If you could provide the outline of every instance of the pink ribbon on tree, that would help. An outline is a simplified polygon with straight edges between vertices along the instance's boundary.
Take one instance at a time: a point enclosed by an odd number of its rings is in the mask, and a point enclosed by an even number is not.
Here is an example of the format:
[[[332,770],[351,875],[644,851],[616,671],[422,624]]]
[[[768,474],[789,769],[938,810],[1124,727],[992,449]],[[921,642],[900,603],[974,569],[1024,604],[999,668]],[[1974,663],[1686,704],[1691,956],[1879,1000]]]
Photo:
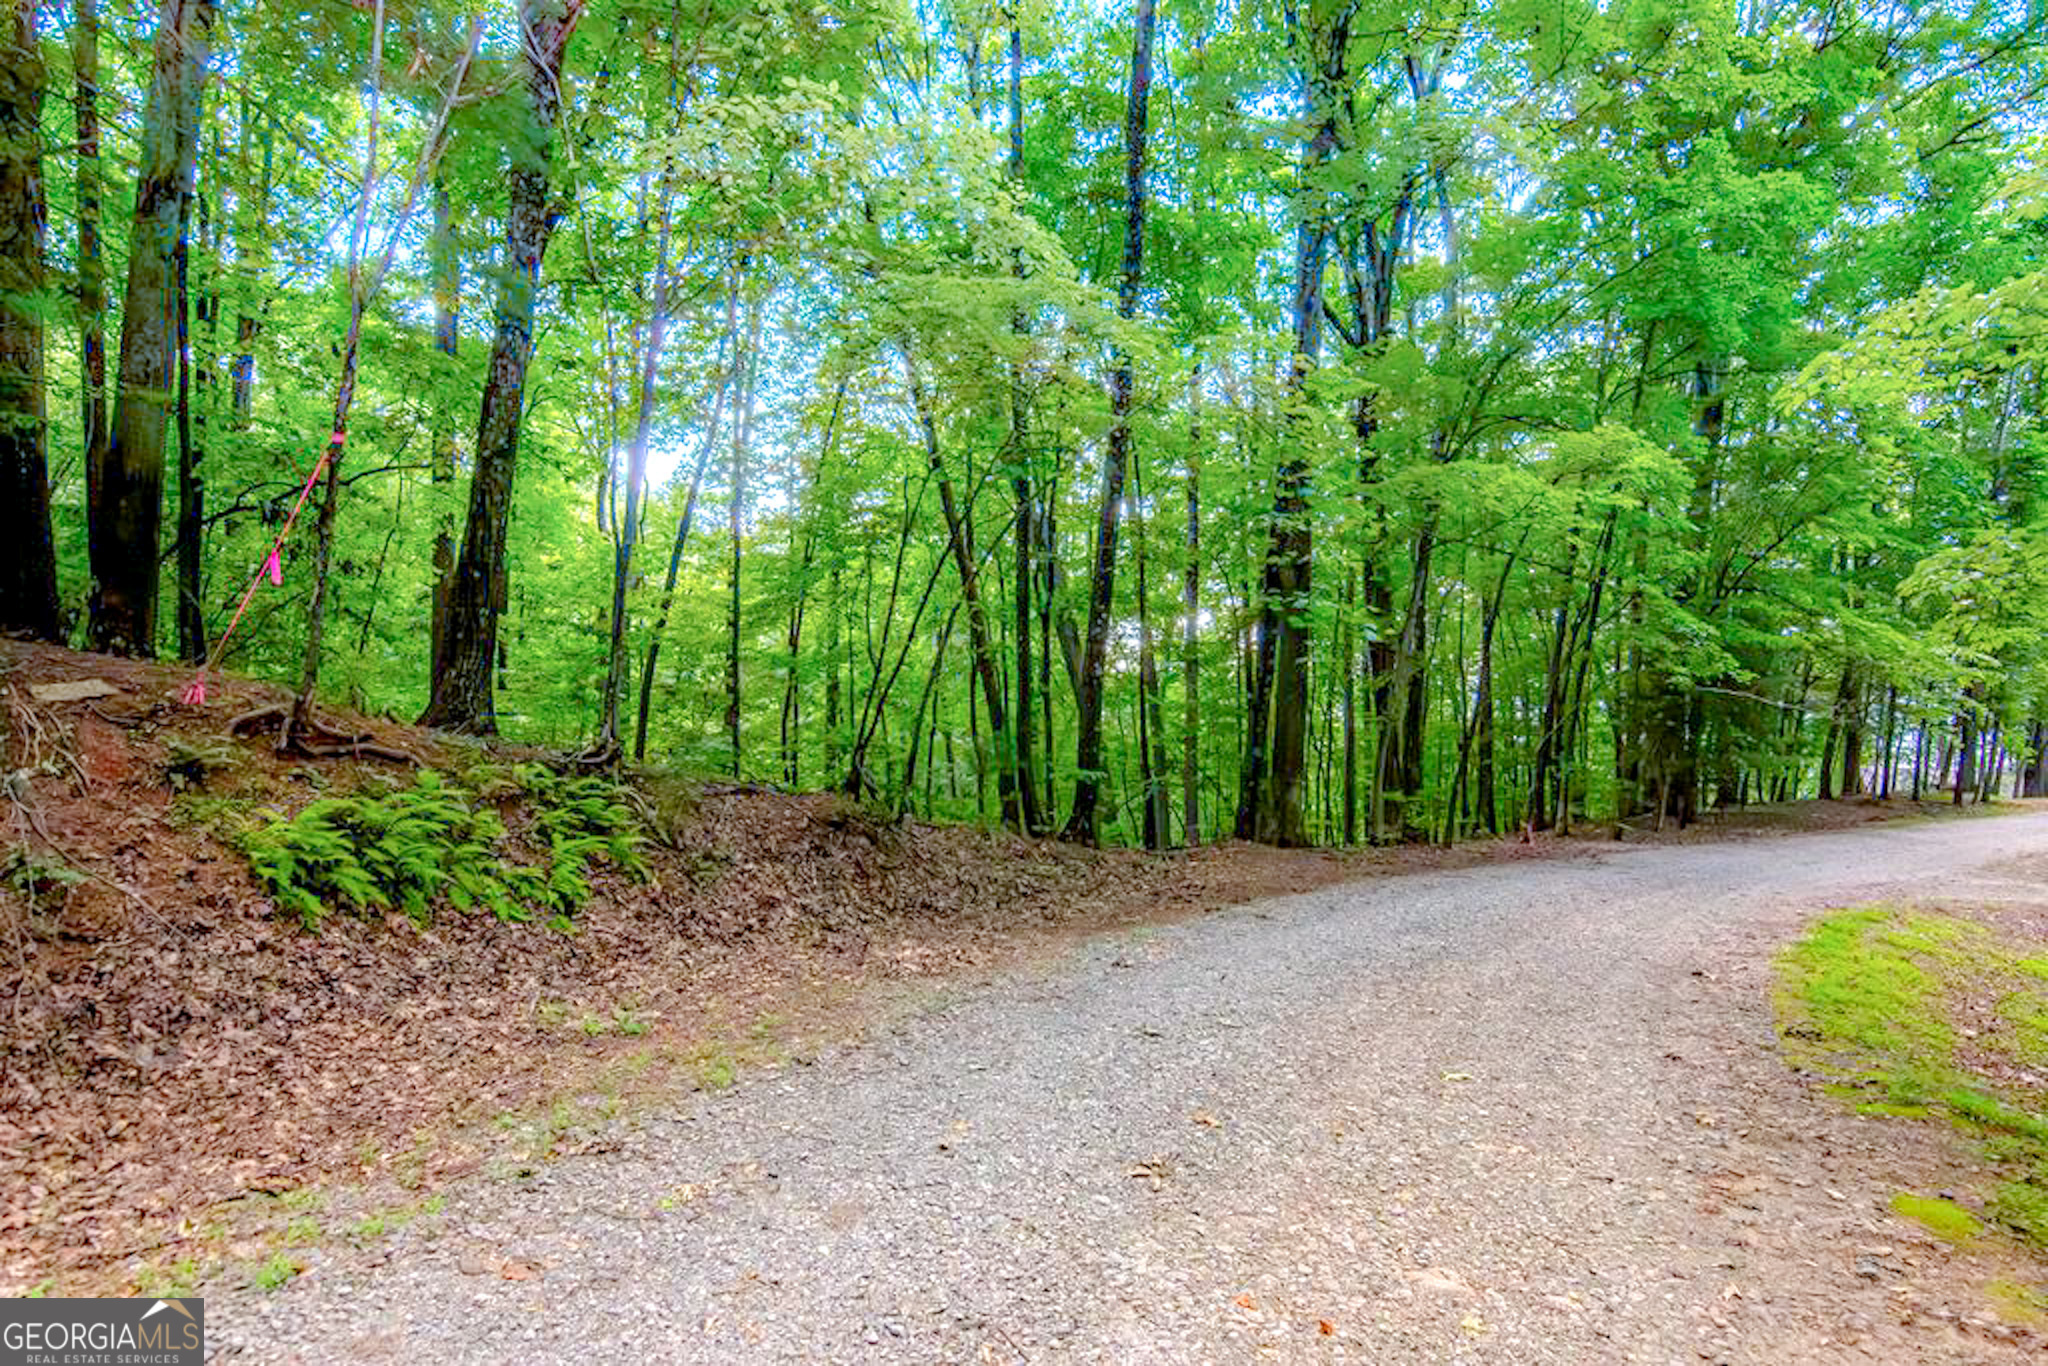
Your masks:
[[[337,428],[332,432],[329,444],[308,474],[282,528],[274,539],[272,547],[244,592],[230,621],[192,681],[179,696],[182,704],[196,707],[204,704],[207,696],[206,682],[208,673],[218,663],[227,641],[242,620],[257,589],[267,576],[274,587],[283,585],[281,552],[321,473],[342,447],[346,434]]]

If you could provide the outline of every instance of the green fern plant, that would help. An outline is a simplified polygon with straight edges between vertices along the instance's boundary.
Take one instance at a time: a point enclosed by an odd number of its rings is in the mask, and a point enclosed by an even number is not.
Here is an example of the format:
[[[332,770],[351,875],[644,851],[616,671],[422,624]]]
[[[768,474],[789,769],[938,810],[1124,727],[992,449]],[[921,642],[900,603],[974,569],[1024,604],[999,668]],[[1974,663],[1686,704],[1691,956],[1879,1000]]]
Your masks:
[[[433,770],[420,771],[409,789],[315,800],[294,816],[275,815],[241,835],[242,851],[279,906],[313,929],[334,908],[376,913],[399,909],[422,925],[443,901],[464,912],[487,911],[503,922],[524,923],[543,913],[551,926],[565,930],[592,893],[586,870],[601,857],[637,876],[646,876],[637,827],[616,787],[599,778],[563,779],[537,764],[515,769],[516,790],[494,783],[486,795],[464,789]],[[528,842],[546,857],[542,865],[515,861],[505,824],[489,801],[517,794],[524,793],[534,810]]]

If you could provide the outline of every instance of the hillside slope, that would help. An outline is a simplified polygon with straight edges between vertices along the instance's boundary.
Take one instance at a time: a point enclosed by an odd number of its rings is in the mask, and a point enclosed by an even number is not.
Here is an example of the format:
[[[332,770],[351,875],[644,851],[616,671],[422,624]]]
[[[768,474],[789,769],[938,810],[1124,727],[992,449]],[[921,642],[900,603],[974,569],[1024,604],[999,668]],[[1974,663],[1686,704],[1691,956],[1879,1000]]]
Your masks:
[[[645,881],[597,864],[571,933],[438,906],[422,924],[399,914],[327,913],[315,933],[278,908],[237,845],[237,832],[323,797],[392,792],[414,781],[406,765],[379,759],[280,759],[267,735],[231,736],[231,720],[283,697],[267,685],[226,678],[201,709],[180,705],[184,669],[0,641],[7,832],[0,850],[0,1042],[0,1290],[125,1286],[150,1265],[225,1254],[239,1224],[219,1211],[321,1182],[421,1190],[490,1159],[491,1123],[630,1072],[646,1091],[719,1083],[745,1062],[777,1062],[858,1032],[875,1015],[875,987],[942,981],[1066,944],[1075,932],[1143,922],[1388,871],[1585,852],[1606,843],[1558,840],[1343,854],[1230,846],[1168,856],[1102,851],[885,818],[834,797],[636,777],[633,802],[649,825]],[[531,751],[459,742],[374,718],[337,714],[338,724],[480,789]],[[505,859],[533,858],[533,803],[500,792]],[[1852,823],[1887,814],[1873,805],[1827,809],[1825,823]],[[53,698],[47,685],[96,681],[104,696]],[[1754,828],[1813,823],[1813,812],[1760,814]]]

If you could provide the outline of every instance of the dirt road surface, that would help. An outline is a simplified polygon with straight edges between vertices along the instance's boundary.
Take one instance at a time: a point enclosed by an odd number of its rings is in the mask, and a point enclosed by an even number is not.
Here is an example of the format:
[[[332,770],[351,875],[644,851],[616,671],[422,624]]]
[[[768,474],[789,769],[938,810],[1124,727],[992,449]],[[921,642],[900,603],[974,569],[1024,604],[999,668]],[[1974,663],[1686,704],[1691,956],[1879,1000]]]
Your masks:
[[[1996,1321],[1978,1290],[1988,1272],[1888,1212],[1891,1194],[1940,1177],[1968,1153],[1932,1128],[1853,1116],[1819,1097],[1776,1051],[1769,957],[1815,911],[1877,900],[2047,904],[2048,814],[2039,813],[1406,876],[1258,904],[1152,931],[1110,936],[929,1009],[887,1036],[646,1115],[616,1151],[559,1160],[525,1181],[472,1180],[452,1191],[442,1218],[362,1253],[332,1255],[281,1291],[214,1293],[209,1334],[230,1361],[579,1362],[1696,1362],[2039,1360],[2045,1340]]]

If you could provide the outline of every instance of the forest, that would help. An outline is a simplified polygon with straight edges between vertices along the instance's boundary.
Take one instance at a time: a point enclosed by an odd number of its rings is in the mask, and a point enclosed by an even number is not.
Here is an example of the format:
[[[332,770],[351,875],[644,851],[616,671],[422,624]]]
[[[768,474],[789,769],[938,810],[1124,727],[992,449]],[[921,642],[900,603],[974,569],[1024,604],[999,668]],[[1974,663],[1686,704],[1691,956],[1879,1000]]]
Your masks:
[[[1899,793],[1961,802],[2048,793],[2048,123],[2048,7],[2036,0],[1134,0],[1130,6],[1038,0],[9,0],[0,83],[0,631],[190,666],[189,705],[221,669],[291,688],[280,744],[315,756],[335,747],[316,703],[555,750],[595,769],[631,765],[849,797],[894,813],[1153,849],[1239,838],[1286,846],[1396,843],[1615,823],[1663,827],[1730,804]]]

